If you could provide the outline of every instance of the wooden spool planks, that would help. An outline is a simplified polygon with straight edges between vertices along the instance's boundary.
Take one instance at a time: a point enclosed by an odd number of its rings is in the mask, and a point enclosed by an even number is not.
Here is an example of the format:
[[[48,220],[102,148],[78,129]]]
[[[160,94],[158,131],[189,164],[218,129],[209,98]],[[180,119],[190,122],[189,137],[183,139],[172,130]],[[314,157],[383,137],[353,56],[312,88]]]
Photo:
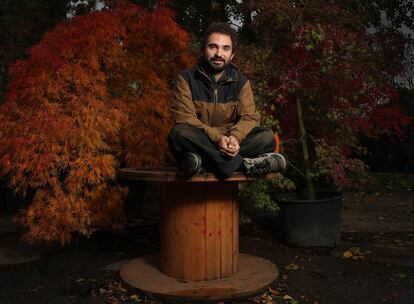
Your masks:
[[[118,170],[118,175],[123,179],[160,182],[161,188],[161,262],[160,269],[165,275],[184,281],[209,281],[229,277],[237,273],[239,269],[239,248],[238,239],[239,214],[237,198],[238,188],[238,182],[256,179],[251,177],[246,177],[242,172],[235,172],[232,177],[225,180],[218,179],[212,172],[197,174],[190,178],[185,178],[180,170],[175,167],[166,167],[164,168],[123,168]],[[270,173],[260,178],[270,179],[276,177],[279,173]]]
[[[169,276],[188,281],[200,281],[224,278],[232,275],[238,271],[238,213],[237,192],[238,186],[236,182],[222,182],[214,183],[208,182],[198,183],[174,182],[161,184],[161,271]]]
[[[278,278],[279,272],[276,266],[271,262],[262,258],[244,254],[240,254],[239,271],[232,276],[217,280],[199,281],[183,281],[166,275],[159,271],[160,259],[159,254],[150,254],[150,255],[139,257],[131,260],[122,265],[120,272],[121,278],[128,284],[137,288],[166,303],[208,303],[216,303],[220,301],[234,300],[253,295],[264,290]]]
[[[117,170],[118,176],[124,179],[131,180],[149,181],[156,182],[174,182],[178,181],[193,182],[221,182],[254,180],[258,178],[249,177],[245,176],[242,172],[236,172],[230,177],[224,180],[218,178],[211,172],[200,173],[196,174],[190,178],[186,178],[180,170],[176,167],[162,167],[158,168],[154,167],[155,168],[121,168]],[[259,178],[262,179],[270,179],[275,177],[279,175],[279,173],[269,173]]]

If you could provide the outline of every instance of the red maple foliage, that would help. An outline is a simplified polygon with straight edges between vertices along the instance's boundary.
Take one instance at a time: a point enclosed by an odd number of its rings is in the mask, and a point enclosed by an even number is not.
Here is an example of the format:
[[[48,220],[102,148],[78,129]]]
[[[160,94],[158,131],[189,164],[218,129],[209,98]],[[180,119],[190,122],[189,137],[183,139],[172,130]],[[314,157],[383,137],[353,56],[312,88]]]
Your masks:
[[[69,242],[74,231],[88,235],[94,226],[109,226],[116,230],[122,226],[124,219],[122,201],[128,190],[116,182],[116,171],[121,163],[131,166],[149,166],[162,164],[167,156],[166,137],[172,123],[169,111],[170,96],[169,83],[179,71],[193,62],[187,50],[188,34],[174,22],[172,11],[162,7],[150,11],[125,2],[110,9],[77,17],[59,24],[44,36],[38,45],[29,50],[29,60],[16,62],[9,73],[11,79],[5,102],[0,108],[0,174],[9,178],[11,187],[19,192],[26,193],[30,188],[36,191],[32,204],[19,217],[29,228],[25,239]]]
[[[255,24],[258,37],[258,48],[250,47],[246,53],[247,69],[256,84],[256,91],[264,112],[273,119],[282,134],[284,141],[284,148],[294,166],[306,173],[307,180],[320,176],[332,180],[339,186],[349,186],[353,183],[349,177],[353,175],[352,171],[363,171],[364,167],[361,161],[353,157],[358,145],[359,135],[375,137],[385,133],[395,136],[402,136],[405,127],[411,123],[411,119],[399,111],[395,91],[391,86],[389,81],[392,76],[388,71],[374,35],[367,31],[360,18],[342,7],[339,0],[330,2],[315,0],[296,3],[285,0],[262,0],[256,2],[256,11]],[[308,145],[306,155],[302,148],[304,143]]]

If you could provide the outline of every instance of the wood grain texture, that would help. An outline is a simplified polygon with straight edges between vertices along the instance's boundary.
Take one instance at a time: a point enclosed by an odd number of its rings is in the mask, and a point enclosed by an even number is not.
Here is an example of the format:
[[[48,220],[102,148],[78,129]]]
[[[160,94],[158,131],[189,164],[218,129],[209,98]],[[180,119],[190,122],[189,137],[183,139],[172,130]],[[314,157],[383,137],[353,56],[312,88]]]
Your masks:
[[[232,189],[232,209],[233,213],[232,218],[233,222],[232,226],[233,230],[233,237],[232,241],[233,241],[232,247],[233,253],[232,251],[233,258],[232,256],[233,266],[232,264],[233,273],[237,273],[239,270],[239,211],[238,190],[238,184],[235,184]]]
[[[147,256],[136,258],[126,263],[121,267],[120,276],[126,283],[132,286],[152,295],[157,298],[166,302],[185,303],[189,301],[219,301],[230,300],[253,295],[258,293],[264,290],[274,282],[279,277],[279,272],[275,264],[265,259],[244,254],[240,254],[240,270],[232,276],[223,279],[195,282],[180,281],[165,275],[159,271],[159,254],[153,254]]]
[[[161,185],[161,251],[162,261],[161,268],[163,272],[170,276],[184,280],[192,280],[197,281],[205,279],[205,255],[206,251],[205,234],[205,205],[206,185],[202,183],[194,184],[190,187],[180,182],[175,183],[165,183]]]
[[[229,184],[226,188],[219,189],[221,198],[220,205],[220,214],[219,219],[221,227],[220,234],[220,241],[221,247],[220,251],[221,255],[221,277],[227,277],[233,274],[233,233],[233,197],[232,193],[233,189],[233,185]]]
[[[129,180],[155,181],[162,182],[173,182],[177,181],[194,182],[211,182],[234,181],[242,181],[260,179],[269,179],[277,177],[280,173],[270,173],[260,177],[260,178],[247,177],[241,172],[236,172],[230,177],[224,180],[217,178],[213,173],[209,172],[197,174],[190,178],[186,178],[180,170],[176,167],[161,167],[157,168],[121,168],[117,170],[117,175],[122,178]]]
[[[161,269],[164,273],[172,275],[179,278],[183,276],[183,272],[178,270],[176,265],[181,265],[184,261],[184,256],[177,254],[167,254],[175,250],[175,245],[179,240],[180,237],[179,232],[176,228],[177,224],[176,223],[177,218],[175,209],[180,207],[180,195],[176,188],[173,184],[161,183],[160,188],[160,209],[161,213],[160,226],[160,232],[161,238],[160,242],[161,252]]]
[[[235,182],[207,183],[194,183],[177,182],[173,183],[161,183],[161,269],[167,275],[184,280],[196,281],[218,279],[233,275],[238,270],[238,226],[238,213],[237,202],[233,201],[239,185]]]
[[[209,198],[206,202],[206,266],[205,264],[206,272],[206,280],[211,280],[220,278],[221,272],[220,236],[221,224],[219,220],[220,214],[220,197],[215,197],[213,193],[209,193]]]

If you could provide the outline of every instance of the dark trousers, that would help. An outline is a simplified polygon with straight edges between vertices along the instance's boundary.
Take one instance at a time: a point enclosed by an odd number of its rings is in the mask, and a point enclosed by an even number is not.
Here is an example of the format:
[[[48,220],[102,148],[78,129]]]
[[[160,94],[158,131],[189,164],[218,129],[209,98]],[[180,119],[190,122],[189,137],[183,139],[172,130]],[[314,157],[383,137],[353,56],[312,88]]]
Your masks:
[[[196,153],[201,156],[203,163],[203,167],[216,173],[219,177],[226,178],[230,176],[241,167],[244,157],[255,157],[261,154],[272,152],[275,150],[275,140],[273,130],[262,127],[257,127],[252,130],[240,144],[240,151],[236,156],[232,157],[224,155],[218,150],[217,145],[202,131],[196,127],[188,124],[176,124],[169,134],[168,140],[170,149],[177,160],[181,161],[186,152],[191,152]]]

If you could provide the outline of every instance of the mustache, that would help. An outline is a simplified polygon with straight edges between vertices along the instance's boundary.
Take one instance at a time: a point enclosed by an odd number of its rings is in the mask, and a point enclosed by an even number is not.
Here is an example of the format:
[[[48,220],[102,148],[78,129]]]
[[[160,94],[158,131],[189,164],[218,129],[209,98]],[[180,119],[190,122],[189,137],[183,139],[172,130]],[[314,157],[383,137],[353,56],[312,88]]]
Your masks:
[[[225,60],[222,58],[217,56],[213,56],[215,57],[210,58],[210,62],[213,61],[223,61],[221,62],[225,63]]]

